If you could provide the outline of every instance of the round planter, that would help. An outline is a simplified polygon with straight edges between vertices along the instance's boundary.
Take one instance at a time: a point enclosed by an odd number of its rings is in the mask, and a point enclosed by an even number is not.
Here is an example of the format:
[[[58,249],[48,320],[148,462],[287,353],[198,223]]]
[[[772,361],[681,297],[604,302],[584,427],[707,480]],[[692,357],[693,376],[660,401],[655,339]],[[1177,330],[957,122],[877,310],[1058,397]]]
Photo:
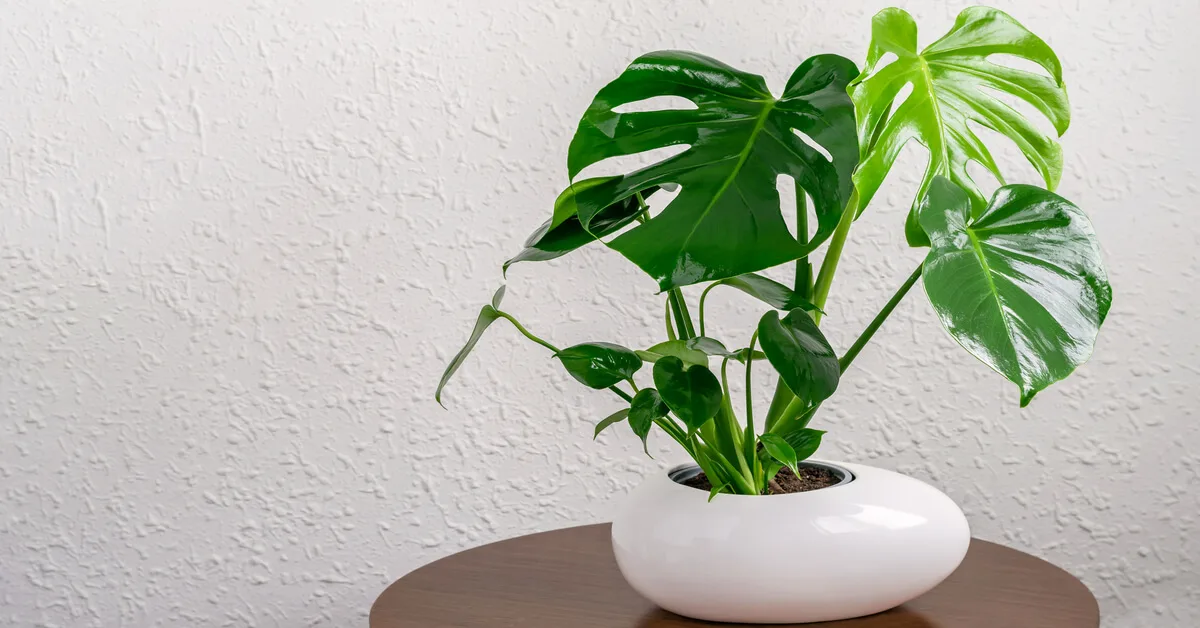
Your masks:
[[[970,539],[968,524],[959,507],[941,491],[908,476],[862,464],[806,462],[829,467],[849,476],[842,484],[804,493],[764,496],[719,494],[708,503],[708,493],[673,481],[699,471],[689,464],[649,475],[631,494],[612,526],[613,549],[620,571],[635,590],[664,609],[685,616],[710,621],[752,623],[797,623],[839,620],[882,612],[919,596],[943,581],[963,561]]]

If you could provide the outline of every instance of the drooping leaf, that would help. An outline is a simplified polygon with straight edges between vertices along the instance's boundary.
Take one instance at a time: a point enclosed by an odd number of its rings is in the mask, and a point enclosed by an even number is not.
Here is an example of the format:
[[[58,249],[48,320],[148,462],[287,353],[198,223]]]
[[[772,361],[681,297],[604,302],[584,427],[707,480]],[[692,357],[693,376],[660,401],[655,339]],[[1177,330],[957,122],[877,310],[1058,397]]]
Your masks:
[[[689,346],[689,341],[679,340],[669,340],[657,344],[644,351],[634,352],[644,361],[653,363],[664,357],[677,357],[688,365],[695,365],[708,366],[707,354],[700,350]]]
[[[766,357],[790,390],[797,396],[814,405],[834,394],[841,373],[837,358],[832,348],[812,318],[803,310],[792,310],[781,320],[776,310],[770,310],[761,318],[758,326],[759,340]]]
[[[467,342],[455,355],[448,364],[441,377],[435,393],[435,400],[441,405],[440,396],[444,388],[454,374],[459,368],[476,345],[488,327],[500,317],[498,311],[491,305],[486,305],[481,308],[475,325]],[[502,295],[499,290],[496,295]]]
[[[709,494],[707,501],[710,502],[714,499],[716,495],[730,488],[730,485],[728,483],[718,486],[714,486],[710,489]]]
[[[610,181],[617,177],[601,177],[582,180],[570,186],[559,195],[554,204],[553,216],[530,235],[524,244],[524,249],[503,264],[504,273],[513,264],[524,261],[545,261],[557,258],[594,241],[616,232],[633,221],[641,210],[640,204],[634,195],[624,198],[602,209],[592,217],[589,226],[590,230],[584,229],[577,214],[576,195],[582,191]],[[659,187],[655,186],[642,191],[643,200],[656,191]]]
[[[719,281],[706,288],[705,292],[720,285],[728,286],[739,290],[771,306],[776,309],[788,311],[795,309],[802,309],[806,311],[821,311],[815,305],[803,298],[795,291],[782,284],[764,276],[754,273],[748,273],[739,276],[727,278]]]
[[[678,357],[663,357],[656,362],[653,371],[654,382],[663,401],[688,427],[690,431],[697,430],[717,413],[722,402],[723,393],[720,381],[707,367],[699,365],[685,365]]]
[[[798,476],[799,472],[797,462],[797,454],[789,443],[777,434],[769,433],[764,433],[759,436],[759,440],[764,446],[765,450],[771,457],[789,468]]]
[[[646,388],[639,391],[633,398],[629,412],[629,422],[633,432],[643,441],[644,451],[648,454],[647,436],[655,420],[667,416],[669,410],[667,406],[662,400],[658,391],[652,388]]]
[[[970,353],[1020,387],[1022,407],[1039,391],[1070,374],[1091,355],[1095,339],[1111,305],[1112,293],[1091,223],[1077,207],[1055,194],[1031,185],[1011,185],[1000,188],[982,214],[972,220],[968,197],[963,190],[943,177],[936,178],[919,212],[920,223],[933,241],[924,264],[923,279],[926,292],[946,331]]]
[[[858,158],[852,106],[844,90],[857,71],[852,61],[833,55],[813,56],[802,63],[789,80],[781,98],[775,99],[760,76],[742,72],[708,57],[680,51],[660,51],[639,57],[615,80],[600,90],[584,115],[569,148],[568,169],[572,178],[588,166],[612,157],[686,144],[686,151],[577,193],[578,215],[585,228],[594,232],[592,222],[602,210],[652,186],[675,182],[683,189],[659,214],[617,236],[609,244],[648,273],[665,289],[752,272],[798,258],[813,250],[833,232],[852,189],[849,178]],[[775,182],[778,175],[788,175],[813,198],[818,227],[810,243],[800,243],[790,235],[783,218]],[[613,110],[621,105],[660,96],[677,96],[691,101],[697,108],[623,113]],[[806,142],[797,131],[832,155],[832,162]]]
[[[623,408],[603,419],[596,425],[593,438],[594,439],[604,430],[613,424],[621,422],[630,414],[630,408]]]
[[[570,375],[582,384],[595,389],[604,389],[631,377],[642,365],[642,361],[633,351],[621,346],[609,343],[584,343],[561,350],[555,355],[562,363]]]
[[[1053,191],[1061,176],[1062,152],[1055,139],[1040,131],[1023,116],[995,96],[996,92],[1027,102],[1050,120],[1059,136],[1069,125],[1069,108],[1059,60],[1047,44],[1001,10],[971,6],[960,13],[951,31],[918,53],[916,24],[908,12],[895,8],[884,9],[874,17],[866,67],[850,86],[863,153],[853,179],[860,196],[859,207],[865,207],[885,178],[905,143],[912,139],[927,147],[930,157],[906,224],[906,235],[911,246],[926,246],[929,242],[916,220],[915,210],[936,175],[944,176],[965,189],[977,216],[987,201],[966,170],[973,160],[1004,182],[1004,177],[984,143],[970,128],[971,121],[1011,138]],[[1050,76],[1000,65],[988,58],[998,54],[1014,56],[1041,66]],[[912,93],[902,103],[894,101],[904,85],[912,85]],[[888,65],[880,64],[888,52],[898,57]]]
[[[492,308],[499,310],[502,301],[505,294],[506,286],[501,285],[494,294],[491,301]]]

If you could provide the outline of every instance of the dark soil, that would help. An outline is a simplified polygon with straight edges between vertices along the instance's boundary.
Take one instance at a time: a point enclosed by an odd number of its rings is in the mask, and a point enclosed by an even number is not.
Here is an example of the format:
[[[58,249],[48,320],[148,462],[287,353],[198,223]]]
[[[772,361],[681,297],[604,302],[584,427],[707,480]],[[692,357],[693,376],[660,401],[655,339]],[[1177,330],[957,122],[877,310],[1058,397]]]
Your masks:
[[[800,493],[832,486],[840,481],[838,476],[831,470],[822,467],[802,466],[800,468],[801,475],[797,477],[789,468],[784,468],[776,475],[773,485],[768,488],[768,495],[779,494]],[[705,474],[701,473],[681,483],[687,486],[709,492],[712,488],[711,483]]]

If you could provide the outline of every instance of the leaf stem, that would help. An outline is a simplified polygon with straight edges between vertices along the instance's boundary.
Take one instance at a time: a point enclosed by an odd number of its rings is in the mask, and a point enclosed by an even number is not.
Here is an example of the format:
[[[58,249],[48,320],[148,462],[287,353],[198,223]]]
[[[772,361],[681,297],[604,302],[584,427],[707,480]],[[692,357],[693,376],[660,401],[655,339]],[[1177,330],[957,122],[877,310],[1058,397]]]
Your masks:
[[[796,264],[794,284],[794,291],[806,300],[810,298],[812,287],[812,266],[808,255],[796,260]],[[796,198],[796,206],[797,240],[802,246],[807,245],[809,241],[808,226],[807,197],[803,188],[796,184],[795,194]]]
[[[819,324],[822,316],[821,312],[824,308],[831,288],[832,282],[850,230],[858,214],[859,195],[856,189],[850,197],[832,237],[813,289],[812,302],[819,308],[813,315],[814,320]]]
[[[538,337],[530,332],[513,317],[507,313],[496,309],[496,313],[507,320],[523,335],[530,340],[544,347],[557,354],[560,350],[550,343]]]
[[[844,373],[862,349],[871,339],[883,323],[911,289],[923,272],[923,264],[921,262],[869,324],[859,337],[839,360],[840,371]]]

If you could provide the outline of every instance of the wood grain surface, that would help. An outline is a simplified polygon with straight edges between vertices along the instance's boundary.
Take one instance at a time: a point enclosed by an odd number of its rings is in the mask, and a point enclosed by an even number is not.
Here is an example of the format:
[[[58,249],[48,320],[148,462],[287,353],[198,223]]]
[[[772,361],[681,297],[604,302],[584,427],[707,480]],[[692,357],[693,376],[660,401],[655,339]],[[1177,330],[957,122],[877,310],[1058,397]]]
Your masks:
[[[386,589],[371,608],[369,628],[684,628],[700,626],[734,627],[739,624],[716,624],[686,619],[657,608],[626,585],[612,556],[608,523],[553,531],[510,539],[449,556],[406,575]],[[1095,598],[1083,584],[1063,570],[1031,555],[975,538],[962,565],[952,576],[932,591],[896,609],[866,617],[838,622],[802,624],[810,628],[1097,628],[1100,616]]]

